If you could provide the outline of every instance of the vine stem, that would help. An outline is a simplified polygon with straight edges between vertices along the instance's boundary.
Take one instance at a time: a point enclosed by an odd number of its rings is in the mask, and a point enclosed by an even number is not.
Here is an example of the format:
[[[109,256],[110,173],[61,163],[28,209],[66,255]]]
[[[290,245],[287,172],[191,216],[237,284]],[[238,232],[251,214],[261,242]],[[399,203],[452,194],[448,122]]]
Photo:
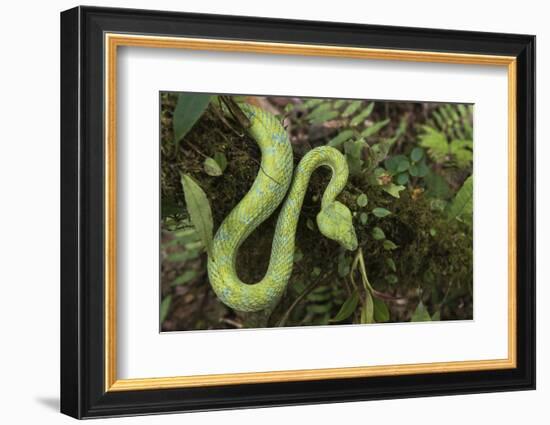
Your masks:
[[[277,327],[283,327],[286,323],[290,314],[295,307],[319,284],[326,279],[319,279],[310,283],[304,290],[294,301],[286,311],[281,318],[277,324]]]

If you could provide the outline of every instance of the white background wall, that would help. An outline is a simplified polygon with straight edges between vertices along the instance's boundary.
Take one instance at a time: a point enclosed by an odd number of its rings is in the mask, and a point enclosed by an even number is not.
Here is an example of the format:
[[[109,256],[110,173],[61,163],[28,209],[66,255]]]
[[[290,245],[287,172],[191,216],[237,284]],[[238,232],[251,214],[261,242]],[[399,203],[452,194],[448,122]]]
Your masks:
[[[0,325],[0,420],[4,423],[68,423],[70,419],[58,414],[59,347],[59,12],[78,4],[71,1],[55,0],[33,3],[28,1],[4,2],[0,19],[0,195]],[[248,410],[116,419],[108,423],[142,424],[147,423],[225,424],[288,423],[312,422],[318,424],[330,424],[355,421],[359,423],[454,424],[489,421],[500,424],[547,423],[550,415],[545,405],[550,399],[550,353],[549,310],[545,310],[545,300],[549,300],[550,250],[543,240],[550,236],[549,224],[550,204],[545,197],[550,178],[545,159],[550,156],[549,129],[545,125],[550,109],[545,97],[549,90],[550,66],[550,27],[547,22],[548,14],[542,1],[482,1],[458,0],[453,2],[400,0],[363,2],[350,0],[331,2],[284,0],[269,1],[205,0],[190,2],[162,0],[98,1],[94,5],[146,8],[259,16],[487,31],[529,33],[537,35],[538,115],[538,218],[538,390],[534,392],[507,393]]]

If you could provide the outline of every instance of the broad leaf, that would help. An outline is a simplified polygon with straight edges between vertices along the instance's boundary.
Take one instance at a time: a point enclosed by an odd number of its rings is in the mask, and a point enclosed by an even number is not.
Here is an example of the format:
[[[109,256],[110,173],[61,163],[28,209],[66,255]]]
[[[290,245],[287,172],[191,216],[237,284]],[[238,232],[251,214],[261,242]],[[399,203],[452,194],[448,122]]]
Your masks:
[[[188,175],[182,174],[181,179],[187,208],[190,218],[198,233],[208,253],[211,254],[213,235],[213,222],[211,208],[206,195],[200,186]]]
[[[206,109],[210,101],[211,97],[210,95],[200,94],[193,94],[184,93],[179,94],[177,103],[173,117],[173,126],[174,136],[177,144],[187,134]]]
[[[377,298],[373,298],[374,304],[374,320],[378,323],[383,323],[388,321],[390,317],[390,313],[387,306],[385,302]]]
[[[354,291],[350,297],[346,300],[335,317],[329,321],[334,322],[340,322],[345,320],[353,314],[357,306],[359,299],[358,292]]]
[[[366,296],[365,303],[361,312],[361,322],[362,324],[366,324],[375,323],[374,316],[374,303],[373,298],[371,292],[367,290],[366,292]]]
[[[423,301],[420,301],[415,310],[411,318],[411,322],[416,322],[431,321],[431,319],[430,315],[428,311],[422,302]]]

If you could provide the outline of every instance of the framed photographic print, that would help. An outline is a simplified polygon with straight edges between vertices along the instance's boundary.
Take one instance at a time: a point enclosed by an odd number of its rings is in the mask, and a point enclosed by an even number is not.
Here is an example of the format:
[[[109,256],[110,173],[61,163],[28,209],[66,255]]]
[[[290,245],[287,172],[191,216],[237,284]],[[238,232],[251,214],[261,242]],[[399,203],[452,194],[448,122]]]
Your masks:
[[[61,189],[62,193],[61,370],[61,412],[79,418],[530,389],[535,388],[535,243],[534,36],[86,7],[78,7],[61,13]]]

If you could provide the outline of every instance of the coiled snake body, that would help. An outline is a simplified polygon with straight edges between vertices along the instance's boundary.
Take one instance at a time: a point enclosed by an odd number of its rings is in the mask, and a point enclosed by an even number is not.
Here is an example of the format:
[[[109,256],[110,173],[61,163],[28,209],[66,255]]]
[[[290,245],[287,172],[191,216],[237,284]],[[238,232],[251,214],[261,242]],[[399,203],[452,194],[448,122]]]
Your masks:
[[[308,152],[299,163],[293,176],[293,153],[287,134],[276,117],[260,108],[241,103],[240,107],[251,123],[249,132],[259,145],[262,156],[260,170],[250,190],[222,222],[214,238],[211,254],[208,259],[208,275],[213,289],[222,302],[238,311],[253,312],[273,308],[284,293],[292,271],[295,247],[295,237],[299,216],[310,177],[314,170],[322,165],[332,169],[332,177],[322,197],[321,210],[317,217],[318,229],[327,237],[337,241],[347,249],[354,250],[358,246],[350,210],[335,199],[347,183],[348,169],[346,160],[338,150],[328,146],[318,147]],[[251,285],[243,283],[238,277],[236,271],[236,257],[240,246],[261,223],[270,216],[289,192],[278,217],[269,264],[266,274],[260,282]]]

